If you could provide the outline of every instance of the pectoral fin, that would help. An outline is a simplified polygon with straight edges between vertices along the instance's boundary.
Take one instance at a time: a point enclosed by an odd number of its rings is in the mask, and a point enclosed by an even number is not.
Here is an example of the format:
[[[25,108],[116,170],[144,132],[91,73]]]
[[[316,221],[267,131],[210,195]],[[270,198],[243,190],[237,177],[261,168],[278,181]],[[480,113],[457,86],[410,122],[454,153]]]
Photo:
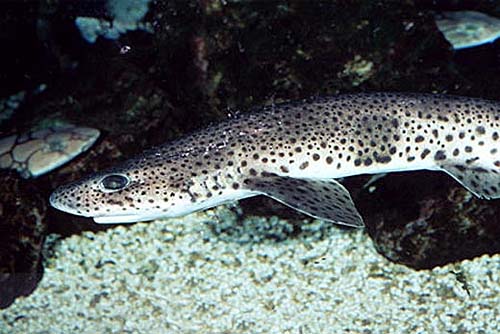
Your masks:
[[[322,180],[300,179],[269,174],[268,176],[263,176],[248,180],[247,187],[253,191],[257,191],[274,199],[292,208],[315,218],[353,227],[363,227],[364,223],[353,202],[347,189],[335,180]]]
[[[491,199],[500,198],[500,169],[487,168],[464,164],[455,164],[444,164],[439,167],[454,178],[466,188],[478,197],[482,198]]]

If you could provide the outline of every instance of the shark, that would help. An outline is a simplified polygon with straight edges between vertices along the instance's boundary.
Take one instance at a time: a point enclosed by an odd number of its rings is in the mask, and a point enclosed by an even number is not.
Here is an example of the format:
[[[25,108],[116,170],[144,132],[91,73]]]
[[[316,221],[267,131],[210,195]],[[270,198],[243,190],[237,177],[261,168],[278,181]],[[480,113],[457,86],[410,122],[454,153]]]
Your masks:
[[[311,217],[342,225],[361,227],[365,225],[348,191],[338,180],[347,176],[421,170],[444,171],[479,198],[496,199],[500,197],[500,102],[476,98],[435,94],[378,92],[316,97],[266,106],[252,112],[238,114],[226,120],[146,151],[109,169],[92,174],[74,182],[59,187],[50,195],[50,203],[55,208],[71,214],[93,218],[96,223],[127,223],[180,216],[244,198],[261,195],[267,196]]]

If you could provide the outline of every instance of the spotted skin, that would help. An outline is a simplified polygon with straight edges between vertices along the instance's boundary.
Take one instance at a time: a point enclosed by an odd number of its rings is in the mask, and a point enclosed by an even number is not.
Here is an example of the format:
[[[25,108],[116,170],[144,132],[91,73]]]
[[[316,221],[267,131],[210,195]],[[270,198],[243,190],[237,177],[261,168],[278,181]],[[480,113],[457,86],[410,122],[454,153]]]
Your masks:
[[[77,182],[60,187],[52,194],[50,201],[54,207],[73,214],[90,217],[101,223],[130,222],[183,215],[234,200],[261,194],[272,197],[311,216],[346,225],[361,226],[362,221],[347,192],[335,179],[346,176],[427,169],[446,171],[480,198],[500,198],[500,156],[499,152],[500,103],[475,98],[424,94],[366,93],[309,99],[265,107],[259,112],[244,114],[148,151],[109,170],[91,175]],[[107,184],[113,174],[122,184]]]

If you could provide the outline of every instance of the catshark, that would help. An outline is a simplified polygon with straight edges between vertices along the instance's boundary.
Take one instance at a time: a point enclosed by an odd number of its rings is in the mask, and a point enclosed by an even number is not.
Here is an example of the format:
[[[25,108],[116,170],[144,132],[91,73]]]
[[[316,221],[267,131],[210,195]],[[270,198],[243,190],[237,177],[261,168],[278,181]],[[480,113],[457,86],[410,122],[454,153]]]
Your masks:
[[[91,217],[98,223],[120,223],[152,220],[157,218],[180,216],[240,199],[258,195],[268,196],[292,208],[315,218],[354,227],[363,227],[363,221],[354,204],[348,190],[335,179],[354,175],[384,173],[397,171],[432,170],[445,171],[476,196],[487,199],[500,198],[500,103],[476,98],[443,95],[391,93],[361,93],[315,98],[267,106],[256,112],[239,114],[225,121],[147,151],[110,169],[90,175],[80,180],[57,188],[50,197],[51,205],[60,210],[80,216]]]

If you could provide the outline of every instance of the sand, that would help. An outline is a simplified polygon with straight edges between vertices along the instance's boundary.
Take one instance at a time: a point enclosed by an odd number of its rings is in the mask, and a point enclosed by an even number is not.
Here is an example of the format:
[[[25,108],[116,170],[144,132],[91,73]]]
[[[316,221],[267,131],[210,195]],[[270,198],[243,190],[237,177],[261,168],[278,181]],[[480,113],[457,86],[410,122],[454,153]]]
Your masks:
[[[317,221],[304,227],[301,233],[293,236],[291,223],[275,218],[251,218],[240,221],[232,211],[224,208],[181,218],[122,226],[97,233],[90,232],[64,239],[52,235],[46,246],[45,274],[36,291],[26,298],[20,298],[8,309],[0,311],[0,333],[307,333],[500,333],[500,255],[482,257],[430,270],[418,271],[392,263],[376,252],[371,240],[363,230],[342,230]]]

